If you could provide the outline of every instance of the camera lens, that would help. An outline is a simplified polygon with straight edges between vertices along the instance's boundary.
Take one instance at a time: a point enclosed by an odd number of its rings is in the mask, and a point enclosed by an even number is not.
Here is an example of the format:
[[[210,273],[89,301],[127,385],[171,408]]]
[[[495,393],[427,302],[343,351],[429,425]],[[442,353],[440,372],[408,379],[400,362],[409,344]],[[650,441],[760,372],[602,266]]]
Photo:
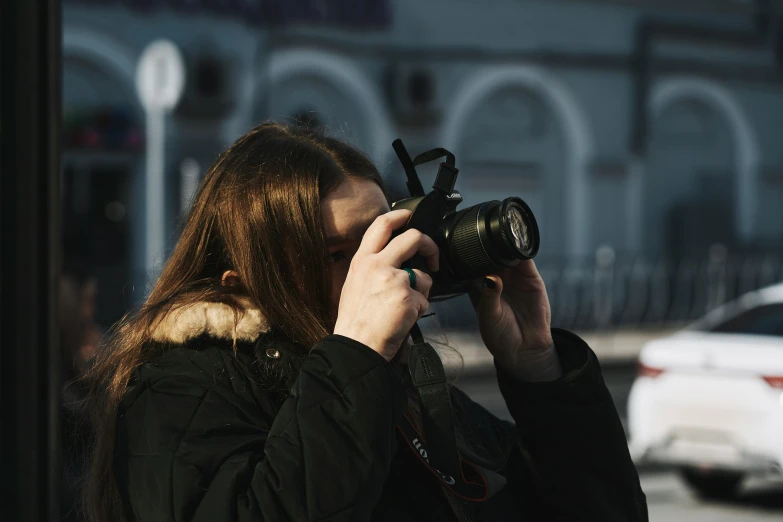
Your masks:
[[[507,209],[506,218],[509,223],[510,230],[516,247],[521,253],[527,250],[529,246],[529,241],[527,233],[527,227],[521,212],[515,208]]]
[[[539,236],[537,224],[531,210],[521,199],[513,197],[505,200],[499,205],[499,221],[498,226],[502,239],[501,243],[509,249],[513,248],[515,252],[508,254],[519,259],[528,259],[536,256],[539,246]],[[499,249],[504,250],[503,245]]]
[[[536,221],[529,207],[520,198],[512,197],[501,201],[490,201],[464,209],[444,219],[444,237],[452,270],[460,277],[467,279],[484,275],[516,265],[520,259],[530,259],[536,255],[539,247],[539,234]]]

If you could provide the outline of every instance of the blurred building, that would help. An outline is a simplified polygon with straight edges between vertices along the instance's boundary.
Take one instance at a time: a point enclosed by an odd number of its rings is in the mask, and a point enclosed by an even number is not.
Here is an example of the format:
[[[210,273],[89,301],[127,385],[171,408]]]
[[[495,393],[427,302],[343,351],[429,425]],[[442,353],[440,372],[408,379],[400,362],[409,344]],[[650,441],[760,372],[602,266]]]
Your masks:
[[[389,144],[401,136],[412,154],[442,145],[456,154],[461,173],[457,186],[469,204],[516,195],[528,200],[542,228],[541,263],[583,258],[605,244],[622,254],[676,258],[705,256],[710,245],[721,242],[731,251],[780,251],[783,244],[783,75],[780,58],[780,17],[764,15],[771,2],[744,0],[486,0],[480,1],[424,0],[64,0],[64,105],[65,109],[64,202],[67,249],[91,261],[102,285],[98,319],[107,324],[141,295],[150,270],[144,260],[144,114],[134,87],[137,57],[148,43],[163,36],[180,46],[187,62],[186,93],[167,123],[166,235],[171,245],[195,180],[227,145],[257,122],[272,118],[320,125],[370,151],[396,195],[404,196],[404,177]]]

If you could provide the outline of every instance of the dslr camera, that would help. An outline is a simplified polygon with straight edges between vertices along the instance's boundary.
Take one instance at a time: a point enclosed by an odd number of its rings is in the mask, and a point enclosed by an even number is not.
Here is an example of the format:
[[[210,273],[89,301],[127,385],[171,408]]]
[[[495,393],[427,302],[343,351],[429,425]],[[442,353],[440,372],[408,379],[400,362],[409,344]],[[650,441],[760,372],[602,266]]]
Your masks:
[[[458,173],[453,154],[442,148],[432,149],[411,159],[401,140],[393,141],[393,147],[405,171],[410,197],[391,203],[392,210],[407,209],[414,212],[406,226],[395,232],[395,236],[414,228],[431,237],[440,249],[440,270],[430,274],[421,258],[417,255],[402,266],[418,269],[431,275],[433,283],[429,296],[431,302],[447,300],[468,292],[473,281],[477,278],[502,271],[536,255],[540,244],[539,230],[534,216],[528,205],[519,197],[510,197],[501,201],[493,200],[457,210],[463,199],[460,193],[454,189]],[[425,194],[415,166],[442,158],[446,158],[440,164],[431,192]]]

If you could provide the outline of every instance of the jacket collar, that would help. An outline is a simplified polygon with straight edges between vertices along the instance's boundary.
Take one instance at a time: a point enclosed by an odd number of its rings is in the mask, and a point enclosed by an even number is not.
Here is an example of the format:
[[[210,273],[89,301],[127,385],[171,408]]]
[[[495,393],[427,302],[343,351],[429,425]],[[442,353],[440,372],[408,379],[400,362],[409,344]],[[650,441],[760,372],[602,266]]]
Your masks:
[[[176,305],[166,312],[154,326],[152,333],[152,339],[159,342],[181,344],[203,335],[225,340],[253,342],[262,334],[269,331],[271,327],[259,309],[253,307],[248,299],[238,301],[245,310],[236,316],[233,308],[223,303],[213,302],[199,302],[180,306]]]

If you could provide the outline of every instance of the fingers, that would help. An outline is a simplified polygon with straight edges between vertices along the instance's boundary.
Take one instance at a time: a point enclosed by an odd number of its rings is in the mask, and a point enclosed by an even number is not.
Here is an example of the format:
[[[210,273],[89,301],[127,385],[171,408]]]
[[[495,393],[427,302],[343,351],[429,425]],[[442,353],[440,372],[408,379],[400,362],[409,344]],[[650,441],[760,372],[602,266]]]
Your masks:
[[[363,237],[357,253],[365,255],[378,253],[388,244],[394,230],[398,229],[406,224],[412,214],[411,210],[403,209],[388,212],[376,218],[368,228]]]
[[[427,298],[432,287],[433,281],[431,277],[426,273],[422,271],[417,269],[413,269],[413,271],[416,275],[416,286],[414,290],[421,293]],[[406,284],[410,285],[410,279],[407,271],[402,270],[401,272],[404,276]]]
[[[474,279],[468,292],[470,301],[474,309],[478,310],[482,303],[482,301],[485,297],[496,298],[501,295],[504,287],[503,275],[491,274]],[[489,287],[485,281],[490,280],[494,287]],[[507,270],[500,273],[506,275]]]
[[[416,288],[411,290],[417,311],[417,318],[419,319],[428,312],[430,304],[428,299],[429,293],[433,283],[431,277],[422,271],[414,269],[417,277]],[[403,271],[407,277],[407,272]]]
[[[514,269],[518,274],[524,277],[536,278],[540,278],[540,275],[534,262],[531,258],[526,260],[521,260],[518,264]]]
[[[503,277],[499,275],[492,274],[487,276],[483,279],[488,279],[494,283],[494,287],[489,288],[489,294],[501,294],[504,286]],[[488,290],[484,289],[485,293]]]
[[[398,268],[406,261],[418,254],[424,258],[428,267],[433,271],[439,270],[439,249],[435,242],[430,237],[415,229],[411,229],[392,239],[380,254],[384,257],[385,261]]]
[[[382,253],[385,262],[397,268],[417,254],[421,255],[431,271],[439,271],[439,249],[432,239],[419,231],[414,229],[409,230],[391,240],[394,231],[404,226],[410,218],[412,211],[405,209],[391,211],[376,218],[367,230],[357,251],[357,255],[365,255]]]
[[[430,304],[426,297],[421,294],[417,294],[419,295],[418,304],[417,309],[418,307],[418,318],[420,318],[427,313],[429,308]]]

